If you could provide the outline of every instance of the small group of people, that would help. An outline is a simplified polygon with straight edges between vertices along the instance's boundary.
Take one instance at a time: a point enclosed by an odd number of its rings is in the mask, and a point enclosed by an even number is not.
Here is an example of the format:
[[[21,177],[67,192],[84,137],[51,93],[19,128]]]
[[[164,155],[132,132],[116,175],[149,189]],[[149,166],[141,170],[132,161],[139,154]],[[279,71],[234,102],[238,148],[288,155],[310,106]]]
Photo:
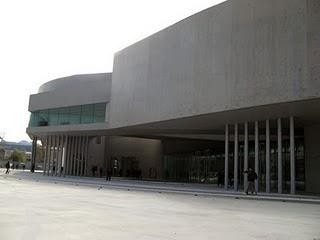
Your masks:
[[[5,174],[9,174],[10,172],[10,165],[13,170],[15,169],[19,169],[19,165],[18,163],[16,164],[13,163],[12,166],[8,160],[7,163],[5,165],[6,170]],[[22,169],[25,170],[25,165],[22,165]]]

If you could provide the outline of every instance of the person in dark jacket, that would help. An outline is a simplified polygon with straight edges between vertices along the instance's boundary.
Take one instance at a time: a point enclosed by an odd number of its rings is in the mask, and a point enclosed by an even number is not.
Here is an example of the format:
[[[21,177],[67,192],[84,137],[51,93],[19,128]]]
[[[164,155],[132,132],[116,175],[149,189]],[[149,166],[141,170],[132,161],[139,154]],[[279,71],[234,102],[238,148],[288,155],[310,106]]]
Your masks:
[[[112,173],[110,169],[107,169],[106,174],[106,181],[111,181],[111,177]]]
[[[9,174],[10,164],[10,162],[8,161],[5,166],[7,170],[6,170],[5,174]]]
[[[218,187],[222,187],[224,183],[224,175],[223,171],[220,171],[217,173]]]
[[[247,169],[249,170],[244,171],[245,174],[247,174],[247,178],[248,182],[247,187],[245,191],[245,192],[248,196],[248,192],[251,192],[253,195],[253,193],[257,194],[255,187],[255,183],[254,183],[257,178],[258,177],[256,172],[251,168]]]

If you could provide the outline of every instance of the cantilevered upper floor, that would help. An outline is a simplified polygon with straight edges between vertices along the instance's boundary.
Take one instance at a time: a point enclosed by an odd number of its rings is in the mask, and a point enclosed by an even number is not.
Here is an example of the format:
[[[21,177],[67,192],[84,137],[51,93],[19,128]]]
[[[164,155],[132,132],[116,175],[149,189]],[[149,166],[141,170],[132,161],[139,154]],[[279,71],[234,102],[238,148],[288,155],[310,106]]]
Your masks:
[[[40,86],[38,93],[30,96],[29,106],[29,110],[31,113],[29,125],[27,132],[50,131],[63,131],[65,130],[72,131],[72,129],[94,128],[106,124],[108,120],[108,105],[110,101],[112,73],[99,73],[97,74],[92,74],[76,75],[57,79],[46,83]]]

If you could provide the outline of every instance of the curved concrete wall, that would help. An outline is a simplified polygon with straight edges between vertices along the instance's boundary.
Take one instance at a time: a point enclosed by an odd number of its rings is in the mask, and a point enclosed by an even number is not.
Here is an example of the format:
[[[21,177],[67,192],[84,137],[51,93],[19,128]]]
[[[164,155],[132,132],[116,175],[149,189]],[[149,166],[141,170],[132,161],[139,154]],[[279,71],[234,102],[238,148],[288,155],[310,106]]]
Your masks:
[[[186,19],[143,40],[117,53],[114,60],[112,91],[112,100],[110,108],[110,127],[112,128],[198,115],[238,109],[282,102],[287,102],[320,97],[319,44],[319,35],[320,17],[318,0],[230,0],[221,4],[208,9]]]
[[[100,73],[98,74],[90,74],[76,75],[58,79],[48,82],[42,85],[39,89],[38,93],[30,96],[29,107],[29,111],[34,111],[44,109],[63,107],[70,106],[89,104],[105,102],[109,102],[110,100],[112,73]]]

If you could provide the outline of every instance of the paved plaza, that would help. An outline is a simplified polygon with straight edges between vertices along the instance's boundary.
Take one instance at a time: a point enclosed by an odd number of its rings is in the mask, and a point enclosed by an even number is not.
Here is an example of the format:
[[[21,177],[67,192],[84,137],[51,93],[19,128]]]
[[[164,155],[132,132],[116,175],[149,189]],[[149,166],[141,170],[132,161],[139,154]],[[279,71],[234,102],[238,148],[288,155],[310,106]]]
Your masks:
[[[125,188],[110,188],[105,185],[86,184],[69,181],[57,181],[53,178],[44,177],[39,174],[15,174],[5,175],[1,169],[0,178],[1,193],[0,198],[0,239],[6,240],[17,239],[29,240],[40,239],[95,239],[220,239],[320,239],[320,205],[315,203],[306,203],[229,198],[218,196],[209,196],[194,194],[173,193],[162,191],[153,191]]]

